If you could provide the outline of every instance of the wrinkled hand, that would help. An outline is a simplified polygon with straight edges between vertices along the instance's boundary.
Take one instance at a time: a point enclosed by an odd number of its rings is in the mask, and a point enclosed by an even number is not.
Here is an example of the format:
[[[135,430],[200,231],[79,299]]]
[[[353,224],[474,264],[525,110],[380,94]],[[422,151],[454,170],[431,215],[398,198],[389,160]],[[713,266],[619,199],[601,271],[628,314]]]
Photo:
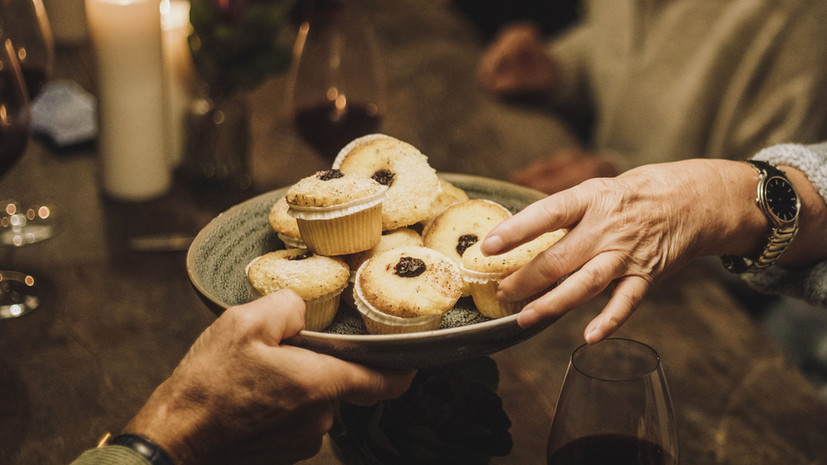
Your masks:
[[[550,91],[559,80],[559,66],[548,56],[540,29],[532,23],[524,22],[504,27],[499,33],[482,57],[478,71],[478,79],[483,86],[491,91],[505,95],[512,95]]]
[[[511,178],[512,182],[550,194],[565,190],[591,178],[614,176],[618,174],[618,170],[611,161],[599,154],[589,152],[576,148],[572,148],[559,151],[546,159],[536,161],[523,169],[512,173]]]
[[[563,238],[524,267],[503,280],[498,289],[498,298],[515,301],[546,290],[561,278],[571,273],[561,284],[525,306],[518,318],[519,325],[526,327],[542,321],[551,322],[614,284],[611,298],[603,310],[585,329],[585,340],[590,343],[599,341],[612,333],[629,318],[653,282],[675,270],[694,257],[725,253],[747,256],[760,248],[761,233],[753,241],[732,232],[746,224],[759,232],[766,229],[766,222],[751,202],[754,197],[755,173],[747,164],[722,160],[688,160],[680,162],[646,166],[629,171],[617,177],[593,179],[534,203],[493,229],[482,243],[484,253],[491,255],[508,250],[545,232],[563,228],[571,228]]]
[[[383,372],[289,345],[282,345],[282,341],[298,333],[304,325],[304,303],[293,291],[280,291],[266,296],[248,304],[228,309],[200,336],[169,379],[156,390],[125,431],[145,435],[166,449],[178,463],[290,463],[312,456],[320,450],[322,437],[332,426],[334,409],[338,400],[364,405],[399,396],[405,392],[413,376],[412,372]]]

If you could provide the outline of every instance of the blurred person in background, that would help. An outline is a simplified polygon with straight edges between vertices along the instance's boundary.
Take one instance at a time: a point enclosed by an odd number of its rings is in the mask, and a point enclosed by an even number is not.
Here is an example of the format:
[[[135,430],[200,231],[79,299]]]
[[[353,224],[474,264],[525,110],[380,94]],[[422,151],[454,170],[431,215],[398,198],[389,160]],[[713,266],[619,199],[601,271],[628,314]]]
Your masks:
[[[827,23],[827,3],[820,0],[585,0],[581,19],[547,42],[542,30],[530,21],[504,26],[482,57],[478,72],[481,85],[498,95],[548,103],[576,126],[584,121],[590,124],[585,144],[549,156],[512,174],[512,181],[550,193],[571,187],[588,178],[614,175],[636,166],[695,157],[747,158],[764,147],[788,141],[811,143],[827,139],[827,40],[823,39],[822,26]]]

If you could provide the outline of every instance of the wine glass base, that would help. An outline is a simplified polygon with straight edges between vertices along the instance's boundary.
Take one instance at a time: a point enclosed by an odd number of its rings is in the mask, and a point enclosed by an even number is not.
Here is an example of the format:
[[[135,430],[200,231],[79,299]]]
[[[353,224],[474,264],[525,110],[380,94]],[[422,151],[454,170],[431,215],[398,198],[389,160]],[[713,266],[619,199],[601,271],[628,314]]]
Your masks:
[[[51,238],[54,234],[54,227],[50,225],[33,225],[17,230],[11,230],[0,233],[0,245],[7,246],[13,246],[18,247],[33,244]]]
[[[3,207],[0,213],[0,246],[13,246],[17,247],[36,243],[51,238],[56,233],[56,219],[54,215],[54,210],[50,205],[42,204],[33,207],[23,208],[16,201],[10,200],[2,202]]]
[[[16,318],[31,312],[40,306],[40,299],[37,292],[38,291],[37,280],[32,276],[20,272],[4,270],[0,270],[0,319]]]

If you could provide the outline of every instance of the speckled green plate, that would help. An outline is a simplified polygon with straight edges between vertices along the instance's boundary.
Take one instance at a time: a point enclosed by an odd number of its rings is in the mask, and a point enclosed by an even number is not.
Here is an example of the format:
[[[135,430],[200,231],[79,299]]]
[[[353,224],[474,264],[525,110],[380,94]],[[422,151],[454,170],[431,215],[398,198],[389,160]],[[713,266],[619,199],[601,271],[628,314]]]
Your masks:
[[[389,368],[418,368],[453,363],[479,356],[488,355],[511,346],[537,333],[542,327],[520,328],[514,316],[491,320],[479,314],[470,298],[463,298],[444,317],[441,325],[437,330],[395,335],[371,335],[367,333],[358,313],[345,305],[341,306],[333,323],[324,332],[304,331],[289,340],[291,344],[352,361]],[[269,226],[267,219],[270,208],[286,192],[286,187],[254,197],[233,207],[218,216],[202,229],[191,244],[187,257],[187,270],[192,284],[207,305],[218,314],[228,307],[248,302],[253,299],[246,280],[245,267],[255,257],[284,246]],[[485,198],[499,203],[514,212],[543,197],[542,193],[506,182],[480,177],[442,172],[441,177],[467,192],[471,198]]]

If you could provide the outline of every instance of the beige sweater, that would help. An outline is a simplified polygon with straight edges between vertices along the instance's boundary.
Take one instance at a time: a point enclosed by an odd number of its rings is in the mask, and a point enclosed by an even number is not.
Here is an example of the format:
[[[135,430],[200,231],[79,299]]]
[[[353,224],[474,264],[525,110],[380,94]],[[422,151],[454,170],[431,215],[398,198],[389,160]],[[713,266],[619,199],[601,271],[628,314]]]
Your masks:
[[[827,39],[824,28],[827,23],[827,0],[586,0],[583,22],[549,44],[552,55],[565,65],[567,81],[562,94],[554,96],[561,105],[580,105],[591,101],[595,112],[594,149],[616,152],[624,169],[643,164],[695,157],[747,158],[764,147],[783,142],[808,143],[827,139]]]

